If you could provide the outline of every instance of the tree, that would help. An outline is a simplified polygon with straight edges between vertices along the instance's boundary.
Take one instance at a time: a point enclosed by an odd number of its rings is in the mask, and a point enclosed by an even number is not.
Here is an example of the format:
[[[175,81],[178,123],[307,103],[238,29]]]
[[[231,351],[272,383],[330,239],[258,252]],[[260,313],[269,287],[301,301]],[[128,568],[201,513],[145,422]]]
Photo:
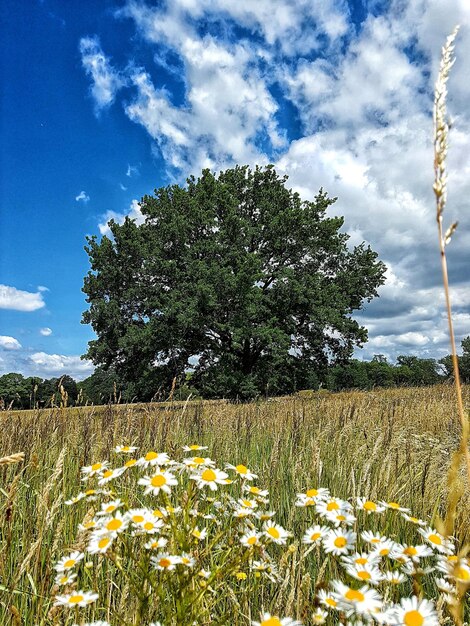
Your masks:
[[[143,197],[140,207],[145,220],[140,226],[127,217],[122,225],[110,221],[111,238],[88,237],[86,249],[92,263],[83,287],[90,308],[83,314],[83,322],[92,324],[98,339],[91,341],[85,357],[106,368],[113,366],[126,381],[142,382],[146,389],[169,388],[174,377],[181,378],[191,365],[193,386],[206,396],[250,398],[257,395],[286,393],[306,387],[310,378],[324,377],[329,364],[349,360],[354,347],[364,344],[368,333],[350,315],[377,294],[376,288],[384,282],[385,267],[371,248],[362,244],[351,249],[347,245],[348,235],[340,231],[344,220],[340,217],[326,217],[326,210],[336,201],[320,189],[313,202],[305,201],[285,186],[287,177],[279,177],[272,166],[253,170],[238,166],[216,175],[205,169],[200,178],[189,177],[186,188],[175,185],[155,190],[155,195]]]
[[[458,358],[459,371],[461,382],[466,383],[470,383],[470,336],[467,336],[461,341],[462,353]],[[445,376],[449,378],[453,378],[454,372],[453,367],[452,356],[448,355],[439,360],[439,362],[443,367]]]

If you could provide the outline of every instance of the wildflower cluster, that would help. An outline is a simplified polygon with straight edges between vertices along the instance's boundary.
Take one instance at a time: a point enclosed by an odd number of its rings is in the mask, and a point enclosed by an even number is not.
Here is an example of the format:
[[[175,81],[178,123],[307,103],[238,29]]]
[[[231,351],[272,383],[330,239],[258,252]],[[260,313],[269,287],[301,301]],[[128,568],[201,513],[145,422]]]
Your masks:
[[[165,452],[148,451],[138,458],[135,446],[117,445],[114,452],[120,463],[101,461],[82,468],[82,480],[88,488],[65,502],[70,506],[85,500],[90,508],[78,528],[80,540],[56,564],[56,607],[76,609],[70,615],[76,619],[78,606],[90,617],[101,616],[98,576],[115,577],[112,584],[116,591],[107,602],[107,613],[118,618],[114,626],[124,623],[118,609],[123,600],[132,615],[132,623],[148,626],[209,623],[224,614],[239,613],[241,597],[260,598],[267,586],[280,587],[284,584],[286,556],[295,544],[295,536],[275,520],[276,514],[269,506],[268,491],[256,484],[257,475],[243,464],[228,464],[222,469],[207,455],[205,446],[184,445],[182,459],[174,460]],[[326,558],[338,574],[327,584],[319,582],[307,614],[301,616],[304,624],[322,624],[328,620],[359,624],[382,624],[414,626],[437,626],[439,616],[434,603],[424,597],[425,578],[434,578],[434,588],[449,606],[458,606],[470,583],[470,562],[456,552],[456,545],[396,502],[376,502],[363,498],[348,501],[332,496],[327,488],[316,488],[297,495],[296,505],[311,517],[311,523],[300,536],[301,558],[307,568]],[[416,542],[411,546],[367,527],[380,527],[380,519],[387,515],[399,516],[415,529]],[[301,622],[263,612],[255,626],[293,626]],[[82,622],[86,626],[110,626],[106,621]],[[119,495],[113,490],[119,483]]]

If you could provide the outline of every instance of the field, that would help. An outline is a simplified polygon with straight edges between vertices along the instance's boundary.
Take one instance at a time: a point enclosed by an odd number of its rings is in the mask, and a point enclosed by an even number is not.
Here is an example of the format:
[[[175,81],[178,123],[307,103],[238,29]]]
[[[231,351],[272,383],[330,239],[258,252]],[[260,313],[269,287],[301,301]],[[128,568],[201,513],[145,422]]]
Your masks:
[[[260,476],[256,484],[269,490],[271,507],[277,511],[276,522],[300,536],[308,525],[306,511],[294,505],[297,494],[318,486],[329,488],[332,494],[345,499],[363,495],[372,500],[397,501],[427,522],[436,524],[436,515],[446,515],[447,471],[450,458],[460,439],[452,387],[425,388],[331,394],[319,392],[248,404],[235,405],[219,402],[170,403],[166,405],[90,407],[2,413],[0,417],[0,457],[24,451],[24,463],[0,466],[0,624],[80,624],[78,612],[53,606],[54,565],[66,552],[77,548],[77,528],[92,504],[84,500],[72,507],[63,503],[81,490],[80,468],[112,457],[112,448],[119,444],[138,445],[137,456],[151,450],[168,453],[172,458],[182,459],[182,445],[196,443],[208,446],[207,454],[220,466],[243,463]],[[304,560],[299,547],[275,546],[282,569],[283,584],[270,583],[256,594],[240,591],[236,598],[223,597],[217,613],[232,612],[231,624],[247,624],[249,617],[259,619],[260,610],[275,611],[308,621],[315,591],[338,573],[333,559],[320,557],[318,550]],[[105,619],[117,611],[122,624],[140,624],[129,589],[119,577],[124,573],[112,563],[95,568],[93,583],[100,585],[100,601],[93,613],[94,619]],[[400,517],[385,515],[380,520],[382,533],[406,543],[417,543],[413,528]],[[459,502],[454,534],[462,545],[470,540],[469,519],[470,495],[467,491]],[[469,390],[464,388],[464,398],[468,406]],[[210,623],[225,623],[223,617]]]

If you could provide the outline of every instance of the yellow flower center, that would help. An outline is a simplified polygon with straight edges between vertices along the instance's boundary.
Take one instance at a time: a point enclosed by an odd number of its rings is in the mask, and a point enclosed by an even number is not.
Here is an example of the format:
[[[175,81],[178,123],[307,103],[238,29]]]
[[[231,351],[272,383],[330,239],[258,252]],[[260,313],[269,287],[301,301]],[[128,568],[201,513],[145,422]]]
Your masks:
[[[124,446],[120,449],[124,452],[128,452],[130,449],[130,447],[128,446]]]
[[[325,599],[325,603],[330,606],[332,607],[336,607],[337,606],[337,602],[333,598],[329,597]]]
[[[366,501],[363,506],[364,509],[368,511],[375,511],[377,508],[376,504],[374,502],[370,501]]]
[[[365,598],[364,594],[357,590],[351,589],[349,589],[345,594],[345,598],[348,600],[352,601],[361,602],[365,600]]]
[[[171,565],[171,561],[169,559],[165,558],[161,558],[159,561],[159,565],[164,568],[168,567]]]
[[[154,528],[154,524],[152,522],[148,521],[144,524],[144,529],[148,531],[152,530]]]
[[[214,471],[210,469],[206,469],[202,474],[201,476],[202,480],[209,482],[211,482],[215,481],[217,477],[215,472]]]
[[[417,552],[416,548],[412,546],[408,546],[404,551],[404,554],[408,556],[414,556],[418,553]]]
[[[76,604],[81,602],[84,600],[84,596],[82,595],[74,595],[70,597],[68,601],[69,604]]]
[[[407,626],[420,626],[424,623],[424,619],[422,615],[418,611],[414,610],[405,613],[404,618],[404,624]]]
[[[135,523],[142,523],[144,521],[144,517],[141,515],[135,515],[132,517],[132,521]]]
[[[371,578],[371,574],[369,572],[365,571],[359,571],[357,574],[359,579],[364,580],[368,580]]]
[[[452,562],[456,562],[458,561],[458,557],[455,555],[450,555],[447,557],[448,561]]]
[[[190,450],[199,450],[200,448],[200,446],[196,444],[193,444],[188,446]]]
[[[391,501],[392,502],[388,502],[388,506],[393,509],[399,509],[400,507],[399,503]]]
[[[85,493],[86,496],[91,495],[96,494],[96,490],[92,489],[91,490],[87,490]]]
[[[68,560],[64,562],[63,567],[66,568],[70,568],[74,566],[76,562],[76,560],[74,559],[68,559]]]
[[[147,461],[151,461],[156,459],[158,455],[157,453],[153,451],[150,451],[146,454],[145,459]]]
[[[125,463],[125,467],[131,467],[136,464],[137,460],[135,459],[130,459]]]
[[[110,538],[106,537],[98,541],[98,548],[101,549],[105,548],[110,542]]]
[[[321,537],[321,533],[317,532],[311,535],[310,538],[312,541],[316,541]]]
[[[95,526],[95,522],[94,521],[91,521],[84,523],[83,526],[85,529],[93,528]]]
[[[113,471],[111,470],[106,470],[103,474],[103,478],[108,478],[112,476],[113,475]]]
[[[308,498],[313,498],[317,496],[319,492],[318,491],[318,490],[313,488],[308,490],[307,490],[306,494]]]
[[[251,487],[250,488],[250,492],[254,494],[259,494],[261,490],[260,489],[259,487],[253,486]]]
[[[339,521],[345,521],[346,519],[346,517],[345,516],[340,514],[341,515],[337,515],[336,518]]]
[[[163,475],[159,474],[155,475],[151,478],[151,483],[152,487],[161,487],[166,484],[167,480],[166,479]]]
[[[367,564],[368,560],[366,558],[362,557],[355,559],[355,563],[360,565],[364,565]]]
[[[347,541],[345,537],[339,536],[341,537],[337,537],[334,541],[334,545],[339,548],[343,548],[347,543]]]
[[[280,621],[279,618],[275,617],[271,617],[266,620],[264,620],[261,622],[261,626],[282,626]]]
[[[205,461],[204,458],[200,457],[195,457],[192,459],[194,463],[195,464],[197,465],[204,464]]]
[[[456,567],[454,571],[454,576],[459,579],[465,581],[470,581],[470,573],[466,568],[462,567]]]
[[[270,527],[267,529],[267,533],[272,537],[275,539],[279,539],[280,535],[280,532],[274,527]]]
[[[113,531],[117,530],[121,527],[123,523],[120,519],[115,518],[111,520],[110,520],[106,526],[107,530]]]
[[[389,554],[390,550],[388,548],[384,548],[380,550],[379,553],[382,556],[387,556]]]
[[[326,509],[328,510],[326,511],[338,510],[339,508],[338,502],[332,501],[328,503]]]
[[[441,538],[436,534],[431,534],[428,536],[428,540],[433,543],[437,545],[441,545],[442,543]]]
[[[236,470],[239,474],[243,474],[243,475],[247,474],[248,470],[249,469],[245,466],[241,464],[240,464],[236,466]]]
[[[109,513],[113,512],[116,508],[116,506],[114,505],[108,505],[110,506],[106,507],[105,512]]]
[[[247,543],[250,545],[255,545],[257,542],[257,537],[255,536],[253,536],[248,538]]]
[[[67,575],[60,577],[60,584],[65,584],[68,580],[68,575]]]
[[[92,471],[97,471],[102,468],[102,463],[96,463],[91,466]]]
[[[165,517],[164,513],[161,511],[157,509],[153,511],[153,515],[156,517],[161,519]]]
[[[419,518],[414,517],[410,517],[409,520],[414,523],[418,523],[420,521]]]
[[[378,538],[372,538],[371,541],[371,543],[376,543],[374,544],[380,543],[381,540]]]

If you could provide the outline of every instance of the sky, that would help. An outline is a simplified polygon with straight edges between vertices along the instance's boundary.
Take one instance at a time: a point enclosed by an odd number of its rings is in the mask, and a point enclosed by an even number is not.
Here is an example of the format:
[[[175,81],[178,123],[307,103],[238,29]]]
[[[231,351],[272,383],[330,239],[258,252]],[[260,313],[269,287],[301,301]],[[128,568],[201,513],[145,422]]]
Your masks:
[[[449,83],[449,111],[453,120],[448,161],[450,185],[444,223],[460,220],[448,252],[457,341],[470,333],[470,227],[470,3],[466,0],[173,0],[150,2],[138,0],[30,0],[24,3],[5,0],[0,48],[0,374],[14,371],[46,378],[67,373],[80,380],[92,373],[94,365],[80,358],[94,334],[89,326],[81,324],[81,314],[87,307],[81,288],[90,263],[84,248],[86,235],[104,235],[111,217],[121,222],[126,214],[141,221],[138,200],[160,186],[182,182],[205,167],[218,171],[237,164],[275,164],[278,173],[289,175],[288,185],[310,200],[321,186],[338,201],[330,208],[331,215],[343,215],[352,246],[365,240],[387,265],[387,281],[374,301],[354,316],[369,329],[369,343],[355,355],[362,360],[382,353],[393,361],[400,353],[439,358],[449,352],[433,199],[432,103],[441,47],[456,24],[462,25],[456,43],[456,60]]]

